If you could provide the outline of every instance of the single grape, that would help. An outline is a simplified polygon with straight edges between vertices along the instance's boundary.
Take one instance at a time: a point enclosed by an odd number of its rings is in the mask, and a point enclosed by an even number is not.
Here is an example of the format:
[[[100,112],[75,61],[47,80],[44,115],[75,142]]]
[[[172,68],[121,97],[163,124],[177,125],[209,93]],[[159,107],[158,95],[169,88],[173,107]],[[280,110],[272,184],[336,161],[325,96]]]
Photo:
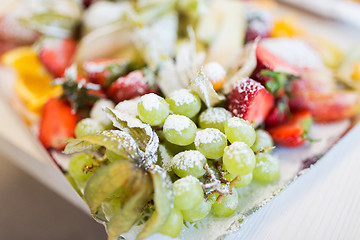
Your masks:
[[[153,93],[149,93],[149,94],[144,95],[141,97],[137,107],[138,113],[140,118],[143,122],[147,123],[152,126],[157,126],[163,124],[165,120],[169,114],[169,106],[167,102],[161,97]]]
[[[104,131],[105,129],[104,125],[100,124],[97,120],[89,118],[86,118],[81,120],[76,124],[75,131],[75,136],[78,138],[87,135],[95,134],[95,133],[100,131]]]
[[[258,130],[256,130],[256,138],[255,142],[251,147],[254,152],[257,152],[263,149],[271,147],[274,145],[273,142],[273,140],[269,133],[267,131],[260,129]]]
[[[224,126],[228,119],[232,117],[232,114],[224,108],[220,107],[216,107],[214,108],[209,108],[202,112],[199,117],[198,122],[199,120],[199,126],[204,129],[207,128],[214,128],[218,129],[222,132],[224,132]]]
[[[215,202],[212,206],[214,212],[216,216],[223,217],[232,216],[230,215],[234,214],[237,208],[239,202],[238,195],[237,191],[235,190],[234,189],[233,194],[228,194],[219,204],[216,200]]]
[[[188,117],[180,115],[169,115],[166,119],[164,124],[163,126],[163,130],[165,139],[171,143],[182,146],[185,146],[190,144],[194,142],[195,136],[196,135],[197,127],[194,122],[189,119]]]
[[[166,101],[169,105],[171,111],[175,114],[183,115],[190,118],[194,117],[200,110],[201,106],[201,102],[200,98],[189,90],[185,89],[181,89],[173,92],[167,97],[166,96]]]
[[[227,145],[227,139],[225,135],[219,130],[214,128],[207,128],[197,132],[195,137],[195,141],[194,141],[196,149],[206,156],[206,158],[215,159],[222,157],[223,153],[224,153],[224,149]]]
[[[201,202],[204,196],[203,190],[201,185],[198,179],[192,176],[187,176],[187,177],[179,179],[173,183],[174,199],[174,204],[175,208],[177,208],[181,210],[185,210],[193,208]]]
[[[235,185],[236,188],[239,188],[244,187],[248,185],[252,182],[253,177],[253,173],[251,172],[248,174],[243,176],[239,176],[241,179],[241,181],[237,182]],[[228,173],[224,176],[228,181],[231,181],[237,176],[230,173]]]
[[[195,177],[198,178],[204,175],[205,171],[203,167],[206,163],[206,159],[204,155],[198,151],[194,150],[191,150],[187,151],[181,152],[174,156],[172,160],[172,169],[175,173],[177,175],[180,177],[185,177],[190,175]]]
[[[267,153],[260,153],[256,155],[256,163],[255,167],[253,171],[253,178],[258,181],[265,182],[271,182],[278,178],[280,171],[280,165],[278,159]]]
[[[245,143],[249,146],[251,146],[254,144],[256,137],[256,133],[252,126],[247,121],[237,117],[232,117],[226,122],[224,127],[225,133],[225,134],[230,142],[232,143],[236,141],[240,141]]]
[[[96,169],[96,167],[94,167],[95,161],[92,155],[91,155],[87,153],[79,153],[72,156],[69,163],[68,171],[70,175],[74,180],[77,184],[79,188],[81,188],[85,187],[85,185],[90,176],[92,176],[92,175]]]
[[[91,109],[90,114],[90,118],[94,119],[104,126],[106,129],[110,129],[112,127],[112,123],[110,119],[107,116],[103,109],[104,107],[114,108],[115,105],[114,104],[111,100],[107,99],[101,99],[97,101],[96,101],[94,105]]]
[[[183,216],[180,210],[173,208],[173,209],[167,221],[160,231],[161,234],[167,235],[173,238],[175,238],[179,235],[183,225]]]
[[[256,163],[256,159],[254,154],[251,148],[246,144],[242,142],[235,142],[231,144],[232,145],[226,147],[224,151],[223,160],[224,167],[232,174],[238,176],[238,175],[243,176],[248,174],[253,171],[254,168]]]
[[[184,220],[188,221],[189,222],[196,222],[201,220],[205,218],[210,212],[212,207],[212,202],[210,201],[206,201],[204,198],[200,203],[193,208],[187,210],[183,210],[182,212]]]

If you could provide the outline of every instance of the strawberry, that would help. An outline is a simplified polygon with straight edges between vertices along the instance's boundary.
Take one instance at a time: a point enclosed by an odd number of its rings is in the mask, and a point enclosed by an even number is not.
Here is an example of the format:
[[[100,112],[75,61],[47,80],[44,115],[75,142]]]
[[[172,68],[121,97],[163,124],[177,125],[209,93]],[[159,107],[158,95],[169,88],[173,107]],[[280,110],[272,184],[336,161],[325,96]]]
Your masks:
[[[104,88],[106,88],[119,77],[127,72],[129,65],[129,61],[123,58],[109,58],[105,59],[100,59],[88,60],[82,63],[82,67],[85,75],[89,80],[91,82],[99,84]]]
[[[56,77],[62,77],[64,74],[66,68],[72,64],[73,57],[76,50],[76,44],[75,40],[69,38],[65,39],[51,38],[47,38],[42,41],[40,46],[39,57],[41,61],[48,70]]]
[[[266,116],[265,123],[265,124],[267,127],[274,126],[278,125],[282,123],[287,119],[290,114],[287,98],[282,98],[277,100],[275,105],[274,106],[270,111],[270,113]]]
[[[265,11],[261,11],[257,9],[258,10],[250,10],[247,15],[247,28],[246,32],[245,41],[248,42],[255,40],[257,37],[266,38],[270,36],[271,28],[272,28],[271,19],[270,15]]]
[[[233,115],[244,119],[250,122],[255,122],[255,124],[261,124],[264,120],[273,106],[274,102],[273,96],[259,83],[249,78],[240,82],[235,86],[231,92],[228,97],[228,109]]]
[[[77,120],[77,116],[72,110],[70,106],[64,101],[60,99],[52,98],[46,103],[44,108],[43,113],[40,124],[39,133],[39,138],[45,148],[53,148],[59,150],[63,150],[66,144],[65,141],[69,138],[74,136],[74,131],[76,124]]]
[[[337,121],[352,117],[359,113],[360,109],[360,94],[356,92],[352,91],[335,91],[323,93],[315,91],[302,91],[300,92],[296,92],[290,100],[289,102],[291,109],[297,110],[300,109],[307,109],[311,112],[313,116],[315,121],[320,122],[326,122]]]
[[[251,76],[251,77],[265,86],[267,81],[269,81],[273,79],[269,76],[263,76],[262,71],[267,69],[276,72],[282,72],[290,74],[295,76],[299,76],[299,71],[293,66],[282,59],[276,56],[263,46],[262,47],[261,42],[260,42],[256,50],[257,65]]]
[[[308,131],[310,130],[312,123],[312,117],[310,111],[304,110],[295,113],[286,121],[280,125],[266,129],[272,137],[276,144],[287,147],[297,147],[303,145],[308,138]]]
[[[119,78],[110,86],[107,92],[109,97],[115,102],[117,103],[124,100],[128,100],[145,94],[158,91],[154,85],[154,81],[149,81],[142,71],[138,70],[131,72],[127,75]]]

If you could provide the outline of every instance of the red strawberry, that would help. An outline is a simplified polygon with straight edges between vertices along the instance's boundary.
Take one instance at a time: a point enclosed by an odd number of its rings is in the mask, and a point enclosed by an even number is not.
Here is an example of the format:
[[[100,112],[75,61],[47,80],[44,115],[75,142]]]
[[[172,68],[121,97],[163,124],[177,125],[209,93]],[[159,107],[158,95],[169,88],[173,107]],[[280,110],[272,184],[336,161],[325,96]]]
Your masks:
[[[274,102],[273,96],[259,83],[249,78],[242,81],[237,84],[229,95],[228,98],[228,109],[233,115],[244,119],[250,122],[255,122],[255,124],[261,124],[264,120],[273,106]]]
[[[278,125],[282,123],[288,118],[289,114],[289,108],[287,98],[283,98],[282,100],[277,100],[277,102],[266,117],[265,122],[266,126],[269,127]]]
[[[73,57],[76,50],[76,43],[73,39],[67,38],[69,39],[46,38],[42,43],[39,53],[39,57],[41,61],[48,70],[56,77],[62,77],[64,74],[66,68],[72,64]]]
[[[352,117],[359,113],[360,109],[360,94],[356,92],[352,91],[334,91],[325,93],[310,91],[302,91],[300,92],[296,92],[290,100],[289,103],[291,108],[296,110],[299,109],[307,109],[311,112],[313,116],[315,121],[320,122],[324,122],[337,121]]]
[[[297,147],[303,145],[308,138],[307,134],[312,124],[312,120],[311,113],[306,110],[294,113],[289,119],[282,124],[268,129],[267,130],[272,137],[275,142],[279,145],[287,147]]]
[[[270,15],[265,11],[261,11],[257,9],[258,10],[250,10],[247,16],[247,27],[245,39],[246,42],[252,41],[256,39],[258,37],[264,38],[269,37],[272,26],[271,21]]]
[[[259,43],[256,50],[257,64],[257,65],[251,76],[251,77],[265,86],[266,82],[272,79],[272,78],[267,76],[263,76],[261,73],[262,71],[267,69],[276,72],[282,72],[289,73],[293,75],[298,76],[299,75],[299,71],[294,67],[282,59],[278,57],[272,53]]]
[[[88,60],[84,62],[82,66],[86,77],[92,82],[99,84],[104,87],[107,87],[126,70],[129,62],[123,58],[108,58],[106,59],[100,59]]]
[[[69,138],[74,136],[74,131],[76,124],[77,118],[77,114],[73,113],[71,108],[67,103],[60,99],[51,98],[46,104],[44,108],[42,118],[40,124],[39,134],[39,138],[45,148],[53,148],[59,150],[64,149],[65,145],[65,141]]]
[[[107,92],[110,98],[116,103],[125,100],[131,99],[152,92],[156,92],[156,87],[152,84],[148,82],[143,72],[139,70],[131,72],[127,75],[119,78],[111,85]]]

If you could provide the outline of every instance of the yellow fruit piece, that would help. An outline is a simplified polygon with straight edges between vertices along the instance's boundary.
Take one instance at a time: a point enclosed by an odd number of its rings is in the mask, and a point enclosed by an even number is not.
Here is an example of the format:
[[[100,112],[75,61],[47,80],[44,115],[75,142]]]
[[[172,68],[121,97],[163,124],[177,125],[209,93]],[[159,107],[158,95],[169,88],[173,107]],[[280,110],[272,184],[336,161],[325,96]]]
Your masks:
[[[295,17],[293,16],[288,16],[286,17],[277,19],[274,22],[273,28],[270,34],[271,37],[292,37],[301,36],[305,35],[306,31],[300,26],[299,25]]]
[[[1,60],[4,65],[12,67],[17,71],[17,78],[15,82],[15,89],[16,93],[25,103],[30,110],[36,112],[40,112],[43,106],[50,97],[60,95],[62,91],[60,86],[53,86],[51,85],[53,78],[51,74],[47,72],[47,71],[40,61],[36,53],[32,48],[28,47],[21,47],[10,51],[4,54]]]
[[[360,82],[360,62],[356,62],[354,65],[353,71],[351,77],[354,81],[359,82]]]

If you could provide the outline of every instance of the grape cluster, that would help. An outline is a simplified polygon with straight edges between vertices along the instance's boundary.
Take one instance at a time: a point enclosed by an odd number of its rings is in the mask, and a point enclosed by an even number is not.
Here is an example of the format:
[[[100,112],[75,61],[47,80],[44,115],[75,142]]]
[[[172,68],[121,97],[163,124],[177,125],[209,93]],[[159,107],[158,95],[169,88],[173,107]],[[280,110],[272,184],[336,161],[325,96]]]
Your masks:
[[[277,179],[280,167],[277,159],[269,154],[273,146],[273,142],[269,134],[263,130],[256,130],[246,121],[237,117],[233,117],[225,108],[219,107],[208,108],[204,110],[199,96],[187,89],[182,89],[174,92],[164,99],[154,93],[146,94],[137,100],[137,114],[132,114],[153,127],[160,139],[160,146],[168,152],[169,158],[159,157],[158,164],[167,170],[173,181],[174,207],[166,223],[160,232],[173,237],[177,237],[182,229],[183,221],[196,222],[205,218],[210,212],[219,217],[226,217],[235,213],[239,200],[236,188],[245,187],[255,180],[266,183]],[[94,160],[91,154],[82,153],[72,156],[69,167],[69,174],[80,189],[84,187],[87,180],[97,168],[100,160]],[[83,119],[78,123],[75,133],[79,137],[109,129],[108,124],[104,123],[103,116],[97,111],[91,115],[98,117]],[[121,208],[121,194],[114,194],[105,200],[102,205],[103,211],[106,216]],[[106,148],[105,161],[113,162],[127,160]],[[108,106],[108,102],[103,102],[103,106]]]

